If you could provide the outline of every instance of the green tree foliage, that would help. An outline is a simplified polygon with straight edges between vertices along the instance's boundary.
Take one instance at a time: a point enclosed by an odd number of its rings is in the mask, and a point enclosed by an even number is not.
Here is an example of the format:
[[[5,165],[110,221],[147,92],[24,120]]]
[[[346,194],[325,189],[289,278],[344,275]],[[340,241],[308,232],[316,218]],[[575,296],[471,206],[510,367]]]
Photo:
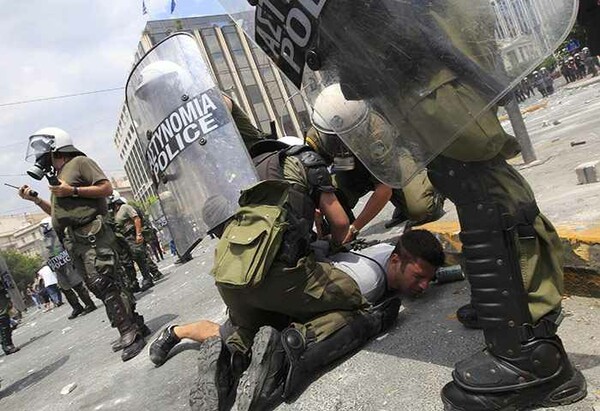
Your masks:
[[[42,267],[44,263],[43,259],[39,256],[32,257],[25,255],[13,250],[7,250],[5,251],[1,251],[0,253],[4,258],[17,286],[21,291],[25,291],[28,284],[32,283],[38,270]]]

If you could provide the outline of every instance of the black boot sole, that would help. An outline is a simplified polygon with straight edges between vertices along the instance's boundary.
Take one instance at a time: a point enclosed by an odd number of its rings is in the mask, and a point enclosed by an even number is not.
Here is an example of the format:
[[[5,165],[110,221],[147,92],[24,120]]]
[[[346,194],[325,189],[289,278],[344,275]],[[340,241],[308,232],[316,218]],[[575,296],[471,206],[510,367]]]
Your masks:
[[[494,408],[493,411],[523,411],[533,409],[539,407],[551,407],[568,405],[579,401],[586,397],[587,393],[587,386],[585,378],[579,370],[575,369],[573,375],[569,380],[555,388],[551,389],[545,393],[543,399],[536,399],[534,395],[535,390],[544,390],[544,386],[524,390],[521,396],[522,398],[514,403],[502,408]],[[450,402],[442,395],[442,399],[444,406],[444,411],[479,411],[484,408],[477,408],[462,407],[455,405]],[[514,391],[506,394],[511,396]],[[485,408],[491,410],[492,408]]]
[[[252,360],[250,365],[240,379],[237,391],[236,400],[237,411],[265,410],[274,408],[272,397],[274,396],[282,400],[283,384],[280,390],[274,395],[270,395],[268,399],[257,397],[257,394],[261,393],[271,370],[271,366],[267,363],[272,359],[272,355],[276,348],[280,336],[278,332],[270,327],[262,327],[256,335],[252,347]]]
[[[222,346],[221,338],[210,338],[204,342],[199,354],[198,361],[198,375],[190,391],[189,400],[189,404],[192,411],[220,410],[224,408],[219,403],[219,389],[217,380],[218,364],[221,354],[221,350],[226,348]]]

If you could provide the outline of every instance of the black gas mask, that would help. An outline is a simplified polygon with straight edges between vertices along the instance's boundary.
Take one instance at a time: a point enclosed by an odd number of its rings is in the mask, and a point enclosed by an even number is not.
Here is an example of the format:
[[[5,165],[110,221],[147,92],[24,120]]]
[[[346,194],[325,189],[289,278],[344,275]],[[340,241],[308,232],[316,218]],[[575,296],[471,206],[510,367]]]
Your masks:
[[[54,137],[49,135],[34,135],[29,137],[29,142],[26,155],[26,160],[30,161],[34,161],[34,165],[27,170],[27,174],[31,177],[37,180],[42,180],[45,175],[51,185],[58,185],[59,183],[56,171],[52,164],[52,154],[54,142]]]
[[[45,175],[51,185],[58,185],[59,183],[58,179],[56,175],[56,171],[52,165],[51,153],[45,153],[35,158],[37,159],[34,164],[26,173],[31,177],[37,180],[42,180]]]

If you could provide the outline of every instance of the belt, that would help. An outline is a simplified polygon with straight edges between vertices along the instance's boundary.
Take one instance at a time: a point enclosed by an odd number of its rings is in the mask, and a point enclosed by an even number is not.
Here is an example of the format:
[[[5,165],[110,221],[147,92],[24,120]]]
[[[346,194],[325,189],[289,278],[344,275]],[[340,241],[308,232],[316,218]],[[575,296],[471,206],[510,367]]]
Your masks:
[[[74,226],[67,227],[66,231],[69,236],[81,240],[85,240],[91,244],[95,244],[96,240],[96,235],[101,231],[104,224],[103,219],[101,215],[97,215],[93,220],[85,224],[73,227]]]

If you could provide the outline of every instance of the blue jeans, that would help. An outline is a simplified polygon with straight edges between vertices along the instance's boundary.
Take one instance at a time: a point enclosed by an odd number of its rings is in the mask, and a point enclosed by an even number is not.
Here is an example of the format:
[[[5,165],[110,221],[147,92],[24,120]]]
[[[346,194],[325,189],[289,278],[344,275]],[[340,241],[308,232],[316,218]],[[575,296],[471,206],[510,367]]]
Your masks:
[[[46,289],[51,299],[54,303],[54,304],[58,305],[62,304],[62,296],[57,284],[53,284],[46,287]]]

